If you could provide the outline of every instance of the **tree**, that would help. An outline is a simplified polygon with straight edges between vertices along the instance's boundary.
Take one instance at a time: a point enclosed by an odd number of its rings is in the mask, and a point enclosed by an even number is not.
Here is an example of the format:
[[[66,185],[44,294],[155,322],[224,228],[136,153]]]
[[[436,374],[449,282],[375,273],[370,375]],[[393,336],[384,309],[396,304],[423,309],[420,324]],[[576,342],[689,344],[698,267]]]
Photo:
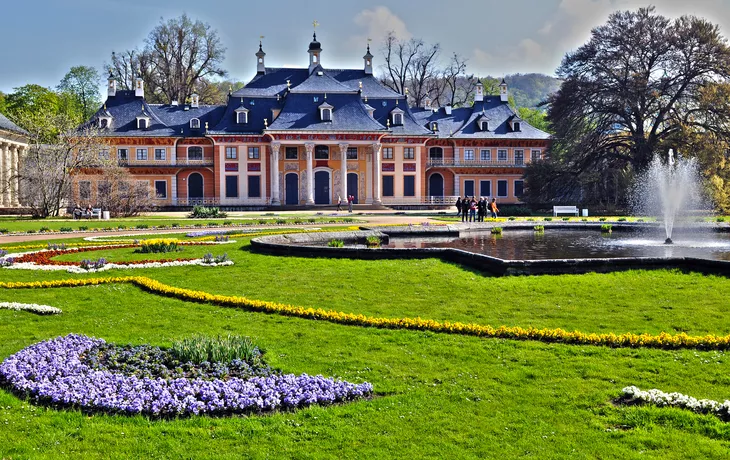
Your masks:
[[[687,131],[707,131],[723,137],[729,135],[728,126],[702,115],[700,96],[702,89],[714,82],[725,82],[730,75],[730,49],[717,26],[697,17],[683,16],[673,21],[655,13],[654,7],[613,13],[606,24],[593,29],[591,39],[577,50],[566,55],[557,73],[563,80],[559,91],[549,98],[548,118],[557,133],[549,153],[559,172],[555,177],[568,173],[579,177],[571,183],[580,183],[582,175],[594,175],[602,170],[617,171],[629,176],[646,168],[656,153],[665,152],[671,147],[682,151],[686,144],[681,134]]]
[[[113,53],[108,69],[114,77],[120,81],[120,87],[127,89],[134,88],[134,79],[139,77],[144,79],[146,87],[146,97],[152,102],[170,103],[172,101],[185,101],[194,93],[201,82],[218,77],[224,77],[227,73],[221,66],[225,53],[225,48],[222,44],[217,32],[208,24],[198,20],[194,21],[184,14],[179,17],[165,21],[161,19],[159,24],[148,34],[143,51],[125,51],[119,54]],[[201,98],[201,102],[209,103],[206,99]]]
[[[74,128],[84,120],[83,114],[71,96],[65,93],[57,93],[48,88],[33,84],[29,84],[18,88],[14,88],[14,92],[4,97],[8,116],[14,120],[21,127],[35,134],[42,143],[53,143],[60,134],[59,130],[68,124]],[[65,123],[58,123],[62,119]]]
[[[533,108],[524,107],[520,107],[516,110],[521,118],[526,121],[532,126],[545,132],[552,133],[552,130],[547,119],[546,113],[542,110]]]
[[[71,68],[61,81],[57,88],[59,92],[68,94],[77,104],[84,119],[89,119],[98,109],[101,103],[101,96],[99,90],[99,86],[101,82],[101,78],[97,70],[91,67],[83,66],[76,66]]]
[[[137,215],[141,212],[149,211],[153,207],[149,184],[145,181],[136,181],[127,168],[119,165],[107,163],[98,168],[86,172],[92,172],[97,184],[98,194],[94,205],[110,212],[112,217],[128,217]]]
[[[449,63],[441,72],[439,80],[443,89],[439,98],[439,103],[456,107],[466,105],[473,102],[474,91],[476,87],[476,81],[473,75],[466,75],[467,64],[467,60],[458,54],[454,52]]]
[[[30,134],[29,151],[22,159],[18,173],[19,186],[22,203],[31,209],[33,215],[38,217],[57,216],[71,194],[72,174],[84,168],[100,165],[99,152],[105,149],[97,135],[97,130],[91,126],[77,131],[78,120],[67,113],[53,113],[47,112],[42,116],[24,115],[19,119],[20,123]],[[57,133],[52,142],[48,142],[48,136],[50,132]]]

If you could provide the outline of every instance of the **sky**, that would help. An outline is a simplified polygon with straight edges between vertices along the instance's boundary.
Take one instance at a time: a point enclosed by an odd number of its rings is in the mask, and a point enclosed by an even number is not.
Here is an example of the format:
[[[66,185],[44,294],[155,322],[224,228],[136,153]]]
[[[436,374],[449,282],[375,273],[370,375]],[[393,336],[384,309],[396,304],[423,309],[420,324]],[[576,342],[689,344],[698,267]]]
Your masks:
[[[468,72],[481,76],[536,72],[553,75],[565,53],[575,49],[588,40],[592,28],[605,22],[612,11],[642,8],[651,3],[631,0],[437,0],[399,1],[341,0],[337,2],[321,0],[292,1],[200,0],[25,0],[4,3],[0,12],[0,91],[7,93],[16,87],[30,83],[54,88],[72,66],[83,65],[103,70],[112,52],[143,47],[145,38],[161,18],[168,19],[186,13],[211,25],[218,33],[227,50],[224,66],[233,80],[248,81],[255,73],[259,35],[263,35],[267,66],[307,67],[308,61],[307,47],[311,39],[313,20],[318,21],[317,36],[323,47],[322,63],[325,68],[360,68],[367,41],[371,37],[375,67],[382,65],[381,46],[386,33],[393,31],[401,38],[415,37],[441,45],[444,60],[455,52],[468,59]],[[653,0],[658,12],[672,18],[685,14],[701,16],[719,25],[723,34],[730,37],[730,0]]]

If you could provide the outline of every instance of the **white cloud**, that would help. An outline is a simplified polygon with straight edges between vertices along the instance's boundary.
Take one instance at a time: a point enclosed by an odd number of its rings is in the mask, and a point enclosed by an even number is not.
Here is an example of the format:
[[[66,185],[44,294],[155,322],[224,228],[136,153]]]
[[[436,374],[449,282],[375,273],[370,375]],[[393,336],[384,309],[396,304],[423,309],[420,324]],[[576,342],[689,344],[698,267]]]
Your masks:
[[[404,21],[385,6],[377,6],[372,9],[365,9],[358,13],[354,18],[354,22],[362,32],[352,36],[348,41],[351,46],[361,48],[365,46],[368,38],[372,39],[376,48],[389,32],[394,32],[399,39],[408,39],[412,37],[411,33],[408,29]]]

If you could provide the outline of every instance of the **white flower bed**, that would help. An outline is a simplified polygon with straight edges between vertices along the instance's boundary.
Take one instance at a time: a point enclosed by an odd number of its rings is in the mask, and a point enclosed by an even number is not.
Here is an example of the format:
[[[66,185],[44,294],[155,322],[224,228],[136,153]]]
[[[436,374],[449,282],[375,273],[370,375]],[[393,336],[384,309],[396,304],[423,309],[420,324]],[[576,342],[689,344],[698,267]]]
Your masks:
[[[644,391],[635,386],[629,386],[622,389],[624,396],[661,407],[675,407],[689,410],[699,413],[711,413],[726,419],[730,413],[730,400],[726,400],[722,403],[713,400],[705,399],[699,400],[693,397],[676,392],[668,393],[655,389]]]
[[[88,270],[77,266],[59,265],[38,265],[30,262],[18,263],[12,264],[3,268],[10,269],[48,271],[66,271],[70,273],[84,274],[85,273],[94,273],[114,269],[160,268],[169,267],[175,267],[197,265],[205,267],[213,267],[234,265],[233,261],[228,260],[220,263],[206,263],[203,258],[183,261],[157,262],[153,262],[127,265],[123,264],[107,263],[102,268]]]
[[[130,240],[119,240],[119,238],[127,238],[143,236],[154,236],[160,239],[165,239],[176,240],[180,244],[188,244],[197,242],[195,241],[188,241],[173,237],[166,237],[167,233],[153,232],[146,232],[144,233],[139,233],[107,235],[101,235],[85,237],[84,240],[90,242],[95,242],[115,244],[131,244],[134,242]],[[237,240],[230,240],[226,241],[205,241],[206,244],[220,244],[235,243]],[[169,235],[173,235],[177,233],[169,233]],[[137,239],[142,240],[145,238],[138,238]],[[246,233],[245,231],[240,233]],[[180,233],[185,233],[181,231]]]
[[[6,309],[18,311],[27,311],[42,315],[46,315],[59,314],[63,311],[58,308],[46,305],[34,304],[29,304],[14,302],[0,302],[0,309]]]

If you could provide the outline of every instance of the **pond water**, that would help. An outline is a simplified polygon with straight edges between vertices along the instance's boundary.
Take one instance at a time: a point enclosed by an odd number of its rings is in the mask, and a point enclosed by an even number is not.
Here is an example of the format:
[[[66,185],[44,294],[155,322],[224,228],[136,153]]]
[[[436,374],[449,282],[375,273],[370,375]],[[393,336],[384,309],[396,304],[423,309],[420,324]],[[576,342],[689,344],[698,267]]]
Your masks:
[[[544,233],[537,233],[531,230],[513,230],[505,229],[502,235],[492,235],[488,231],[463,233],[458,237],[431,237],[409,238],[391,237],[387,248],[454,248],[476,253],[489,255],[507,260],[529,260],[552,259],[652,257],[688,257],[719,260],[730,260],[730,234],[708,231],[690,231],[674,232],[674,245],[665,245],[663,232],[655,231],[603,234],[597,230],[561,230],[547,228]]]

